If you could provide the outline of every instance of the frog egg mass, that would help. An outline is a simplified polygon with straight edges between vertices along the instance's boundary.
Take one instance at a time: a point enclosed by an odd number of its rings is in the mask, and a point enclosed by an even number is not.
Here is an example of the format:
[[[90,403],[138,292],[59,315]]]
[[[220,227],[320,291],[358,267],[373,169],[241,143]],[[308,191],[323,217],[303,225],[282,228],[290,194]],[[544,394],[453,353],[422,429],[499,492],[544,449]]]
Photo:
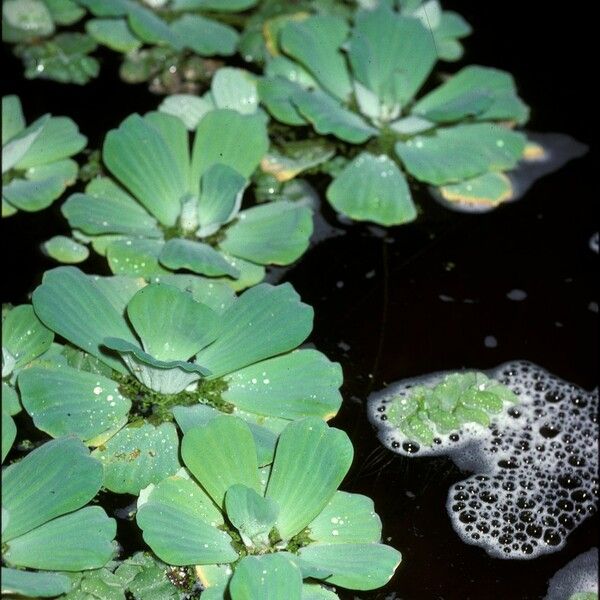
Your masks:
[[[478,376],[487,380],[488,390],[493,380],[512,392],[517,402],[512,402],[504,393],[501,410],[489,416],[489,425],[470,421],[451,431],[430,423],[434,438],[429,445],[406,433],[406,427],[400,428],[395,417],[399,403],[407,403],[415,389],[438,386],[448,378],[447,372],[399,381],[369,397],[369,418],[378,430],[379,439],[388,449],[405,456],[431,456],[448,455],[460,469],[473,472],[468,478],[453,485],[448,493],[446,506],[454,528],[465,542],[481,546],[493,557],[512,559],[528,559],[557,551],[563,547],[570,532],[597,509],[598,483],[598,390],[590,392],[558,378],[537,365],[523,361],[513,361]]]

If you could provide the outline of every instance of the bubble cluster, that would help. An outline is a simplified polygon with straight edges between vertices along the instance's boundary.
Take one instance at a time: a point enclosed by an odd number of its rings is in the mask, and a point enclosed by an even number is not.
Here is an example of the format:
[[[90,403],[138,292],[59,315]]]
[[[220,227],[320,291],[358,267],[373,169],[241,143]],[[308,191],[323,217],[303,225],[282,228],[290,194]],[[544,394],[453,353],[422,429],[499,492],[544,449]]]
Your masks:
[[[554,376],[536,365],[523,361],[514,361],[500,366],[485,374],[507,386],[519,397],[519,405],[505,404],[503,412],[493,417],[489,427],[469,423],[456,432],[436,436],[431,447],[422,446],[409,439],[388,422],[386,412],[392,399],[407,395],[414,385],[436,385],[447,373],[438,373],[425,377],[403,380],[369,397],[369,419],[379,430],[379,438],[389,449],[406,456],[449,455],[459,468],[476,473],[451,487],[447,499],[447,509],[455,529],[465,542],[482,546],[491,556],[503,558],[532,558],[561,549],[569,533],[596,510],[598,491],[598,391],[588,392]]]
[[[548,592],[544,600],[563,600],[571,598],[574,594],[586,592],[598,594],[598,548],[592,548],[586,552],[579,555],[556,573],[549,581]]]

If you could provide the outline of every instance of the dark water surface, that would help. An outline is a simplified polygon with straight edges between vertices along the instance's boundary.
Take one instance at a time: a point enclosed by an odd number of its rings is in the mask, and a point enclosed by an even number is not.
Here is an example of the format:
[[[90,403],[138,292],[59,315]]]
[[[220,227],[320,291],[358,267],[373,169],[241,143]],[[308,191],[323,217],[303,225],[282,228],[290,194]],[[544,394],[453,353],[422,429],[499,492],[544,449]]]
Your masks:
[[[550,577],[574,557],[598,543],[598,516],[588,519],[570,537],[563,551],[529,561],[505,561],[491,558],[480,548],[463,544],[452,529],[445,507],[448,486],[465,476],[447,459],[402,459],[382,448],[367,420],[365,402],[369,393],[394,380],[443,369],[488,368],[515,358],[525,358],[578,385],[591,389],[597,382],[598,351],[597,308],[600,297],[597,278],[598,257],[587,244],[598,227],[596,206],[598,199],[591,172],[597,156],[593,148],[589,154],[535,184],[522,200],[487,215],[463,215],[444,210],[423,193],[419,197],[424,214],[415,224],[389,229],[383,238],[366,225],[344,226],[345,235],[319,244],[285,275],[315,311],[315,328],[311,341],[332,359],[343,363],[345,404],[333,424],[347,431],[355,445],[355,461],[343,489],[373,496],[384,526],[384,538],[403,552],[404,560],[392,582],[380,591],[346,595],[349,597],[413,600],[543,599]],[[460,11],[472,24],[476,33],[466,40],[466,61],[510,70],[515,76],[522,96],[532,107],[531,130],[565,132],[590,145],[597,96],[584,87],[580,66],[591,50],[589,15],[568,6],[556,12],[548,3],[538,3],[541,12],[524,12],[518,3],[447,0],[443,6]],[[155,109],[159,101],[142,86],[128,86],[117,80],[117,62],[108,57],[100,79],[82,88],[39,81],[21,81],[21,67],[4,48],[3,94],[19,93],[28,122],[45,112],[72,116],[90,140],[90,147],[98,147],[106,130],[117,126],[127,114]],[[22,303],[52,262],[39,254],[37,244],[54,235],[68,231],[57,207],[32,215],[19,214],[2,222],[3,301]],[[88,272],[107,273],[103,259],[85,262]],[[528,294],[522,302],[509,299],[506,295],[516,288]],[[498,345],[489,348],[483,341],[492,335]],[[326,219],[336,224],[335,215],[325,206]]]

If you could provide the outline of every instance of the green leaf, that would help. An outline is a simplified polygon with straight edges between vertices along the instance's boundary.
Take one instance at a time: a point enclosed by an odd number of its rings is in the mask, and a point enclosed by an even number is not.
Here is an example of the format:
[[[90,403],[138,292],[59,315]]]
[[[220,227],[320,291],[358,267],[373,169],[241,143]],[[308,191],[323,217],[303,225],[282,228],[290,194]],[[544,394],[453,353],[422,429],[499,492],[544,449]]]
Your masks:
[[[1,462],[3,463],[15,440],[17,431],[14,421],[8,412],[2,409],[2,435]]]
[[[63,205],[61,211],[73,229],[77,229],[91,235],[102,235],[108,233],[118,233],[133,236],[142,235],[146,237],[158,237],[160,233],[156,220],[129,195],[108,178],[101,177],[93,180],[88,184],[85,195],[78,193],[71,195]]]
[[[184,434],[191,429],[200,425],[204,425],[223,413],[212,407],[202,404],[198,404],[193,406],[178,406],[173,408],[173,413],[178,425]],[[254,439],[259,466],[263,466],[271,463],[273,459],[275,447],[277,440],[277,434],[267,428],[245,419]]]
[[[351,465],[353,454],[352,444],[344,432],[329,427],[320,419],[312,417],[290,423],[281,434],[277,447],[273,466],[267,489],[266,496],[276,501],[279,506],[280,511],[276,526],[279,533],[283,540],[289,539],[300,531],[323,510],[332,497]]]
[[[186,182],[189,178],[189,165],[190,161],[189,146],[189,135],[184,123],[180,118],[162,112],[152,111],[143,116],[144,120],[158,131],[169,148],[178,165],[182,170]]]
[[[265,105],[268,110],[277,120],[289,125],[304,125],[306,122],[305,118],[300,114],[293,101],[296,95],[302,91],[302,88],[295,83],[278,76],[276,77],[264,77],[258,81],[257,88],[261,102]]]
[[[48,114],[37,120],[28,127],[17,134],[3,145],[2,152],[2,174],[13,168],[25,155],[28,152],[36,138],[40,135],[44,127],[50,118]]]
[[[190,480],[176,476],[165,480],[143,492],[138,503],[137,522],[143,532],[144,539],[158,557],[170,564],[179,565],[195,565],[233,562],[239,557],[232,545],[230,536],[216,527],[223,522],[219,512],[201,488]]]
[[[127,14],[128,8],[127,0],[77,0],[77,2],[88,9],[93,15],[102,17],[119,16],[123,16]]]
[[[303,89],[310,89],[319,87],[318,83],[312,75],[299,64],[293,60],[283,55],[277,55],[269,58],[264,70],[264,75],[268,78],[273,78],[278,79],[282,78],[288,82],[292,82]],[[285,16],[281,16],[283,24],[287,23],[289,19]],[[293,14],[288,16],[295,21]],[[276,19],[270,21],[272,24]]]
[[[387,226],[406,223],[415,219],[417,214],[407,182],[403,174],[393,161],[385,155],[376,156],[367,152],[363,152],[348,164],[329,186],[326,193],[328,201],[340,212],[356,220],[366,220]]]
[[[58,573],[30,572],[2,567],[1,572],[2,590],[2,594],[15,594],[34,598],[47,597],[54,597],[68,592],[71,588],[71,580],[66,575]]]
[[[401,560],[401,554],[392,547],[378,543],[362,544],[348,543],[350,544],[312,544],[300,549],[299,554],[302,559],[320,568],[328,570],[334,574],[326,579],[327,583],[355,590],[369,590],[381,587],[387,583],[393,575]]]
[[[26,32],[28,37],[43,37],[51,35],[55,29],[51,14],[45,3],[40,0],[5,0],[2,7],[2,17],[11,27]]]
[[[235,302],[236,297],[231,288],[223,283],[214,281],[193,275],[177,274],[168,274],[157,276],[152,278],[152,282],[157,283],[163,283],[177,287],[181,290],[190,293],[195,300],[208,306],[219,315]]]
[[[302,600],[339,600],[339,596],[331,589],[326,588],[320,585],[311,583],[304,583],[302,587]]]
[[[430,130],[435,127],[434,123],[413,115],[408,116],[394,121],[389,124],[390,129],[399,134],[410,136]]]
[[[75,23],[85,15],[86,11],[73,0],[44,0],[50,12],[55,23],[62,25],[71,25]]]
[[[126,53],[138,49],[141,45],[141,41],[131,33],[126,21],[123,19],[91,19],[86,22],[85,27],[86,31],[98,42],[118,52]]]
[[[207,113],[201,120],[197,129],[192,154],[192,162],[190,180],[193,186],[207,170],[211,166],[216,163],[221,163],[232,168],[245,178],[249,178],[260,162],[267,150],[269,143],[266,130],[265,119],[261,114],[243,115],[235,111],[223,109],[219,109]]]
[[[114,552],[113,540],[116,533],[116,521],[109,518],[100,506],[90,506],[52,520],[10,541],[4,557],[9,564],[25,567],[54,570],[76,571],[101,567],[109,561]]]
[[[77,346],[101,360],[116,370],[123,373],[125,369],[120,360],[113,355],[108,354],[100,347],[106,337],[118,337],[135,343],[135,339],[128,326],[123,315],[116,310],[109,300],[99,289],[93,280],[74,267],[60,267],[45,273],[43,283],[33,292],[33,305],[37,315],[44,324]]]
[[[111,380],[98,374],[89,373],[65,366],[50,366],[32,367],[22,372],[19,377],[19,386],[23,405],[38,428],[54,437],[71,434],[75,434],[84,441],[90,440],[107,431],[123,425],[132,403],[120,394],[118,385]]]
[[[137,292],[128,304],[127,314],[131,323],[142,342],[145,351],[155,358],[163,361],[186,360],[215,339],[218,323],[218,317],[209,307],[194,300],[191,295],[167,284],[150,284]]]
[[[21,411],[21,406],[16,389],[3,380],[2,384],[1,405],[3,410],[9,415],[13,416],[17,414]]]
[[[216,55],[229,56],[235,53],[238,39],[238,33],[234,28],[196,14],[186,14],[172,22],[170,26],[172,33],[181,45],[189,48],[201,56],[212,56]]]
[[[274,176],[278,181],[283,182],[291,180],[303,171],[310,169],[326,162],[335,155],[335,147],[326,140],[317,138],[313,139],[300,140],[295,142],[287,142],[282,150],[272,147],[261,163],[261,167],[264,172]]]
[[[168,273],[166,269],[159,264],[158,258],[164,246],[163,240],[143,239],[133,239],[123,239],[111,242],[106,249],[106,253],[111,271],[115,274],[148,277]]]
[[[240,275],[237,279],[225,278],[221,278],[216,280],[227,284],[233,291],[242,291],[259,283],[265,278],[266,270],[264,266],[256,264],[238,257],[234,257],[223,253],[225,258],[229,261],[232,266],[240,271]]]
[[[255,600],[259,598],[266,600],[300,600],[302,592],[302,576],[299,568],[285,557],[278,554],[268,554],[261,556],[246,556],[238,563],[230,583],[229,587],[232,600]]]
[[[195,573],[203,588],[202,594],[205,600],[226,600],[229,596],[227,589],[231,577],[232,569],[228,564],[221,564],[219,565],[196,565],[194,569]]]
[[[381,537],[381,522],[375,511],[372,499],[366,496],[337,491],[326,506],[308,526],[310,538],[318,543],[341,544],[379,542]]]
[[[217,107],[223,109],[231,109],[243,114],[252,114],[256,112],[258,107],[258,98],[257,87],[255,77],[245,70],[231,67],[223,67],[218,69],[213,78],[211,85],[212,96]]]
[[[525,147],[526,137],[522,134],[495,124],[485,123],[475,123],[437,129],[434,135],[417,136],[405,142],[396,142],[395,150],[409,172],[419,180],[436,185],[451,183],[474,177],[489,171],[499,171],[513,168],[521,157]]]
[[[226,377],[228,388],[223,394],[223,399],[234,404],[241,409],[260,414],[279,417],[292,420],[306,416],[317,416],[327,420],[336,414],[341,404],[341,397],[339,389],[342,383],[342,373],[339,364],[330,362],[325,356],[316,350],[307,349],[297,351],[260,362],[234,372]]]
[[[450,184],[440,187],[439,191],[443,199],[449,202],[461,205],[473,206],[473,205],[482,207],[489,206],[494,207],[512,198],[513,196],[513,187],[510,179],[504,173],[491,172],[454,184]]]
[[[241,534],[245,544],[249,546],[253,545],[265,548],[269,547],[269,534],[274,525],[277,518],[278,508],[275,502],[262,496],[252,489],[240,484],[234,484],[227,491],[225,497],[225,506],[227,515],[230,521]]]
[[[301,113],[313,126],[317,132],[323,135],[331,134],[344,141],[354,144],[362,144],[378,133],[378,130],[372,127],[357,114],[347,109],[337,100],[332,96],[319,90],[311,91],[299,91],[291,99]]]
[[[133,2],[127,2],[128,22],[129,26],[135,35],[144,42],[150,44],[167,44],[178,50],[182,48],[182,41],[167,23],[156,14],[150,10]]]
[[[300,257],[308,247],[313,228],[311,209],[293,202],[281,201],[253,207],[239,213],[238,218],[227,230],[225,239],[219,245],[228,253],[256,263],[286,265]]]
[[[434,121],[442,122],[453,120],[457,121],[467,116],[474,116],[478,120],[509,120],[521,124],[528,119],[528,108],[518,97],[516,88],[513,78],[509,73],[495,69],[475,66],[467,66],[417,102],[412,109],[413,113]],[[488,101],[482,103],[481,97]],[[457,110],[458,106],[464,110]]]
[[[84,148],[87,142],[87,138],[79,133],[77,126],[69,117],[51,117],[45,123],[40,133],[35,138],[27,151],[14,166],[19,169],[25,169],[58,161],[69,157],[77,153]]]
[[[2,145],[4,146],[9,140],[13,138],[25,129],[25,122],[19,97],[15,95],[2,96]]]
[[[410,101],[425,81],[432,69],[437,59],[435,44],[430,32],[416,19],[399,15],[382,4],[378,9],[358,11],[349,46],[349,58],[356,79],[377,95],[387,109],[385,119],[394,118],[405,104]]]
[[[166,97],[159,106],[159,111],[175,116],[182,120],[188,130],[195,130],[203,116],[207,113],[216,108],[211,95],[208,93],[201,97],[188,94],[173,94]]]
[[[88,450],[80,441],[73,438],[62,438],[48,442],[34,450],[21,460],[4,469],[2,473],[2,505],[10,514],[10,520],[2,535],[3,542],[7,542],[30,531],[52,519],[81,507],[94,497],[102,485],[102,467],[98,461],[90,457]]]
[[[18,209],[29,212],[35,212],[46,208],[61,195],[65,187],[64,183],[59,177],[53,177],[39,181],[30,181],[23,179],[17,179],[13,180],[2,189],[3,199]]]
[[[54,336],[52,332],[43,325],[36,315],[31,305],[21,305],[12,308],[4,318],[2,326],[2,347],[9,351],[15,362],[12,370],[20,369],[42,354],[51,346]]]
[[[230,262],[225,259],[222,254],[207,244],[191,240],[179,238],[172,238],[165,243],[159,255],[159,260],[162,265],[172,270],[184,269],[207,276],[215,276],[226,275],[233,278],[240,277],[240,271],[232,266]]]
[[[177,162],[176,157],[159,131],[138,115],[134,114],[125,119],[118,128],[109,132],[106,137],[103,148],[103,159],[108,168],[117,178],[139,201],[143,206],[165,226],[174,226],[179,215],[182,199],[186,191],[186,186],[184,166]]]
[[[182,459],[199,482],[217,504],[222,507],[227,490],[234,484],[242,484],[257,491],[259,490],[257,454],[252,435],[249,428],[243,420],[236,417],[222,415],[211,420],[205,425],[194,428],[184,434],[181,449]],[[212,460],[205,460],[208,455]]]
[[[102,446],[93,451],[92,456],[100,460],[104,468],[104,486],[113,492],[120,493],[138,494],[140,490],[152,483],[157,483],[163,479],[174,474],[179,468],[178,455],[178,437],[174,425],[170,423],[163,423],[156,427],[145,422],[142,426],[131,425],[124,428]]]
[[[119,275],[102,277],[98,276],[91,276],[96,286],[100,291],[119,313],[123,314],[128,303],[138,290],[145,286],[146,282],[142,279],[125,276],[120,276]]]
[[[210,370],[213,377],[219,377],[264,359],[292,350],[305,340],[312,328],[313,312],[312,308],[302,303],[291,285],[287,284],[276,286],[261,284],[246,291],[223,315],[221,333],[212,344],[198,353],[196,360]]]
[[[352,88],[345,59],[340,49],[347,37],[349,29],[347,22],[340,18],[323,15],[309,17],[302,21],[291,21],[284,26],[280,33],[279,41],[285,53],[299,61],[319,82],[324,89],[341,100],[347,99],[351,92]]]
[[[198,206],[198,221],[200,225],[200,230],[197,235],[201,237],[215,233],[221,225],[230,221],[237,213],[241,204],[243,192],[247,184],[246,179],[227,165],[216,163],[207,169],[201,179],[201,191]]]
[[[87,247],[66,236],[57,235],[42,244],[42,248],[45,254],[62,263],[73,264],[79,263],[85,261],[89,255],[89,251]]]

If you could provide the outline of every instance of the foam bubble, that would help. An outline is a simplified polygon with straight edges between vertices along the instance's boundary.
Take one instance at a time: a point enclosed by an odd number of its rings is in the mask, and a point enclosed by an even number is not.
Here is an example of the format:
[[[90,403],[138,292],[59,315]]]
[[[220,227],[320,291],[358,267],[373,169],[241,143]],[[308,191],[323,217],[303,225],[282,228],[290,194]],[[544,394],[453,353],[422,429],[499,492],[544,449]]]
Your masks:
[[[590,550],[578,556],[561,569],[550,579],[548,587],[548,592],[544,600],[565,600],[571,598],[573,594],[585,592],[598,594],[598,548],[591,548]]]
[[[589,392],[556,377],[540,367],[524,361],[514,361],[500,366],[485,374],[510,388],[520,398],[517,406],[504,400],[502,413],[492,416],[489,427],[470,422],[455,432],[443,434],[436,432],[433,446],[420,445],[389,423],[386,414],[392,400],[408,396],[415,385],[434,386],[446,376],[446,372],[400,381],[369,397],[369,418],[379,431],[379,439],[391,450],[405,456],[449,455],[458,467],[476,473],[451,487],[447,499],[447,509],[455,529],[465,542],[482,546],[492,557],[529,559],[563,548],[569,533],[596,510],[598,491],[597,417],[598,391]]]

